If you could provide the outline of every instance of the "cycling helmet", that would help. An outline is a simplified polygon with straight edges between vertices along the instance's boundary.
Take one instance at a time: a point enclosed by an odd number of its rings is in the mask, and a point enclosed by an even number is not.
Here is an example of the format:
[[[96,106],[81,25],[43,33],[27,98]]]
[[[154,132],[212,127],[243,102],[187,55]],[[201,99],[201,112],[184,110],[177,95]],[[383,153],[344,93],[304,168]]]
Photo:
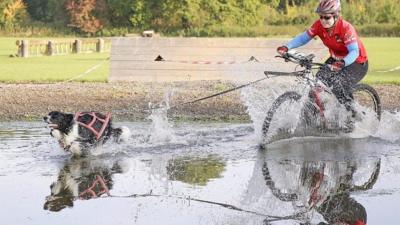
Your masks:
[[[316,13],[321,14],[337,14],[339,13],[341,9],[341,5],[340,0],[320,0],[320,2],[316,10]]]

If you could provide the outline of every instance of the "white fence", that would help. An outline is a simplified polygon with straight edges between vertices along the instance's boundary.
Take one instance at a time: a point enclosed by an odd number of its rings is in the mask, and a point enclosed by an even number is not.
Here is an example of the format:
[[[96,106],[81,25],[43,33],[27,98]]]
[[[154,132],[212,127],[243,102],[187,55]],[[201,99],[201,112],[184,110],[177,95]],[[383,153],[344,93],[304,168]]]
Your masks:
[[[88,53],[95,52],[110,52],[111,46],[111,39],[106,39],[101,38],[97,39],[87,39],[65,40],[52,40],[48,41],[38,40],[19,40],[16,42],[17,48],[17,56],[22,57],[45,56],[63,55],[70,54]]]

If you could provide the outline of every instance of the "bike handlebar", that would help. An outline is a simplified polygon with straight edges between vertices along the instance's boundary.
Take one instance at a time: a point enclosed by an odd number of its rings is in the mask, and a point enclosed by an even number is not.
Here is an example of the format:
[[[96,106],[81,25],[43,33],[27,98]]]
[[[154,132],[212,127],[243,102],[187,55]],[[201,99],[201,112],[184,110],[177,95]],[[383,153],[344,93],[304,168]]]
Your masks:
[[[297,64],[308,69],[309,69],[313,66],[322,67],[326,66],[326,64],[318,63],[314,63],[313,60],[315,57],[315,55],[314,54],[310,54],[308,55],[298,52],[291,50],[282,55],[276,56],[276,57],[285,59],[285,61],[289,61]]]

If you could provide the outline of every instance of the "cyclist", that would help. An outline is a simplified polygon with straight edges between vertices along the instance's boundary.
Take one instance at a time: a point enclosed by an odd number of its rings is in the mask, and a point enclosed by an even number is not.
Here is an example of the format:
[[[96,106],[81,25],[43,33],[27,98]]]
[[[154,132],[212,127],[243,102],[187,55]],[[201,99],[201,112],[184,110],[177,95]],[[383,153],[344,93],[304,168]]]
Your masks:
[[[363,205],[362,205],[352,198],[350,197],[350,193],[345,191],[345,192],[334,194],[336,195],[330,195],[322,204],[322,205],[317,208],[317,211],[323,216],[327,223],[322,222],[317,225],[367,225],[367,213]]]
[[[284,55],[288,50],[302,46],[309,42],[313,37],[318,36],[329,50],[330,56],[325,63],[329,66],[318,71],[316,76],[326,85],[330,87],[340,103],[344,105],[346,109],[352,113],[352,117],[356,117],[356,112],[353,105],[352,87],[364,78],[368,70],[368,60],[366,51],[354,27],[340,16],[341,7],[340,0],[321,0],[316,10],[320,18],[306,31],[300,34],[283,46],[276,48],[279,54]]]

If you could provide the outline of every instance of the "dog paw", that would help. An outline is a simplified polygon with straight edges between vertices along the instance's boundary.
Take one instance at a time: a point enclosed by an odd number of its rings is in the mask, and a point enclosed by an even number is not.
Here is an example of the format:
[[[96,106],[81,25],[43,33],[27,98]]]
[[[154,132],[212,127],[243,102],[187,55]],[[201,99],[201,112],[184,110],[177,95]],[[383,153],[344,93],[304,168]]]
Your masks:
[[[69,147],[69,151],[75,156],[81,156],[82,154],[82,150],[80,144],[76,142],[73,142]]]

